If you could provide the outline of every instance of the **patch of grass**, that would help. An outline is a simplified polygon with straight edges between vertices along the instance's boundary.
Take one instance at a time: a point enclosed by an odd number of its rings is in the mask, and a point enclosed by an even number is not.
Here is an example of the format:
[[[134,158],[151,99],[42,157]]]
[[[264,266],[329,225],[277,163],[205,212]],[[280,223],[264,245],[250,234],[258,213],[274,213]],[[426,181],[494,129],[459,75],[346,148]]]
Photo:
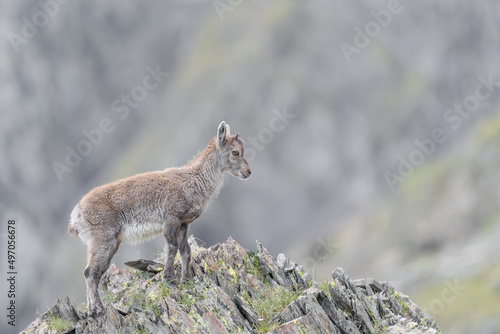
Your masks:
[[[180,296],[179,298],[179,302],[180,304],[185,306],[188,307],[192,306],[196,301],[195,297],[183,291]]]
[[[46,318],[46,321],[50,329],[59,332],[63,332],[67,330],[72,327],[73,323],[70,321],[58,315],[51,315]]]
[[[146,334],[149,332],[147,332],[145,327],[141,324],[136,324],[135,326],[135,330],[134,334]]]
[[[268,283],[266,279],[266,273],[260,264],[260,260],[259,256],[252,252],[248,252],[246,257],[245,260],[246,268],[245,268],[248,273],[252,275],[257,277],[257,278],[265,283]]]
[[[328,278],[324,278],[326,279],[322,279],[319,283],[319,289],[323,291],[327,295],[329,299],[331,299],[330,288],[330,283],[334,284],[328,280]]]
[[[161,316],[161,310],[159,304],[158,306],[159,301],[163,299],[170,294],[170,287],[167,282],[160,281],[154,290],[153,290],[145,296],[143,305],[146,311],[152,312],[157,316]],[[131,295],[131,298],[137,300],[141,302],[138,298],[136,293]],[[151,284],[151,282],[147,285]]]
[[[103,290],[104,295],[104,299],[109,303],[111,304],[113,302],[114,298],[114,297],[113,293],[105,288]]]
[[[161,291],[159,294],[152,296],[148,295],[144,303],[145,310],[153,313],[157,316],[161,316],[161,311],[158,302],[162,297],[161,296]]]
[[[142,279],[148,280],[149,279],[155,275],[156,274],[147,271],[133,270],[135,271],[134,273],[137,278]]]
[[[195,288],[195,283],[192,279],[184,282],[179,283],[177,290],[177,300],[180,304],[189,308],[193,305],[198,301],[204,299],[203,293]]]
[[[195,288],[195,283],[193,279],[189,279],[191,280],[184,281],[179,284],[179,288],[183,290],[187,289],[188,290],[194,290]]]
[[[377,321],[375,321],[374,326],[375,330],[373,334],[381,334],[385,333],[387,327]]]
[[[279,324],[271,323],[271,320],[283,310],[290,303],[300,296],[301,291],[295,291],[279,286],[280,287],[273,288],[267,287],[258,292],[258,294],[251,297],[247,296],[246,300],[257,313],[259,318],[262,319],[256,327],[256,331],[260,333],[265,333],[275,328]]]
[[[140,289],[133,289],[130,293],[129,297],[127,298],[129,302],[136,306],[137,307],[141,308],[145,306],[146,302],[146,296],[145,291],[143,291]]]
[[[169,295],[170,295],[170,287],[167,283],[163,282],[161,283],[160,284],[160,289],[158,297],[158,299],[162,299]]]
[[[398,300],[398,302],[402,308],[405,316],[409,316],[409,308],[408,304],[404,301],[400,300]]]
[[[145,303],[145,310],[151,312],[157,316],[158,317],[160,317],[161,313],[162,313],[160,307],[157,303],[150,300],[147,300]]]

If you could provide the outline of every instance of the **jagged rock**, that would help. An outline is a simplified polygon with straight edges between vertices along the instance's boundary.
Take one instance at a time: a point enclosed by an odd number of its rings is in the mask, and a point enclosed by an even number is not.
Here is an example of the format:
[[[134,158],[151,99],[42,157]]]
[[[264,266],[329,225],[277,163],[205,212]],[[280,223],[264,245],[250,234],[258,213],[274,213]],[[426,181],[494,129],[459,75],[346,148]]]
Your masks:
[[[335,334],[340,332],[331,321],[324,310],[313,295],[307,294],[302,296],[301,296],[287,306],[285,308],[279,315],[272,319],[272,323],[284,323],[270,332],[274,334],[283,333],[310,333]]]
[[[165,264],[154,261],[141,259],[142,260],[131,261],[125,262],[125,265],[138,270],[151,272],[152,273],[157,273],[164,270],[164,265]]]
[[[388,333],[440,333],[439,328],[431,317],[425,314],[405,295],[396,291],[387,283],[382,283],[371,278],[352,281],[342,268],[336,268],[332,274],[332,280],[325,291],[320,289],[319,285],[303,267],[289,260],[282,253],[275,258],[258,242],[256,252],[246,250],[230,238],[225,242],[208,248],[200,247],[191,236],[193,281],[171,286],[163,282],[161,273],[163,265],[160,261],[142,260],[127,262],[134,270],[117,268],[113,264],[101,280],[101,294],[107,314],[99,318],[87,318],[84,312],[76,310],[69,298],[57,301],[55,305],[28,326],[23,333],[89,333],[182,333],[186,332],[209,333],[337,333],[341,334]]]

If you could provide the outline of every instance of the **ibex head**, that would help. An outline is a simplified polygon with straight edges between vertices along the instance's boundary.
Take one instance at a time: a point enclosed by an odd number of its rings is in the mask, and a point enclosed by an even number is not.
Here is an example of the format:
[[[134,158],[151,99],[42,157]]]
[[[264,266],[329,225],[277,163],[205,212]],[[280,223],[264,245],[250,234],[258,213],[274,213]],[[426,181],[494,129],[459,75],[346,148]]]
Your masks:
[[[216,147],[219,158],[219,163],[223,172],[228,171],[231,175],[239,177],[242,179],[248,178],[251,174],[251,170],[247,162],[244,158],[244,142],[240,139],[238,134],[234,135],[230,135],[230,127],[224,121],[219,124],[216,141]]]

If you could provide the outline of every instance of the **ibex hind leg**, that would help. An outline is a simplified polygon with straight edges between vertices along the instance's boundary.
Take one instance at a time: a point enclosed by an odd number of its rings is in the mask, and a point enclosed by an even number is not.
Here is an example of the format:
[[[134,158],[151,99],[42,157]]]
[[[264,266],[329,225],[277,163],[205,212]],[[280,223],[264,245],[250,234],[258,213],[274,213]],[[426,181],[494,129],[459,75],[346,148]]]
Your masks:
[[[120,243],[118,239],[113,239],[104,244],[100,243],[97,247],[91,244],[88,245],[88,264],[84,271],[87,289],[88,317],[96,317],[104,314],[104,307],[98,293],[99,282],[102,276],[109,267],[112,259],[118,249]]]

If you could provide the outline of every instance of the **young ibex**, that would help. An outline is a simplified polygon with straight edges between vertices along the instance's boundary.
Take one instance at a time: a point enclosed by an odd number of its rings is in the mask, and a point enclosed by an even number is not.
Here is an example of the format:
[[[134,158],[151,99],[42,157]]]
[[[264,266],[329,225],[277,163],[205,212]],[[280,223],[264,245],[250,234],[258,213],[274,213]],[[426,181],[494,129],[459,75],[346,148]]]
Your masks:
[[[183,167],[141,174],[123,179],[95,188],[82,198],[72,211],[68,231],[70,235],[79,236],[87,246],[88,264],[84,271],[87,289],[88,316],[100,316],[104,311],[98,292],[98,285],[101,277],[108,268],[113,257],[122,241],[135,243],[147,240],[163,232],[166,242],[167,258],[163,275],[164,279],[175,284],[174,271],[174,259],[178,249],[181,257],[181,275],[183,280],[191,278],[190,264],[191,252],[187,239],[188,225],[201,214],[209,201],[220,191],[223,181],[223,173],[227,172],[242,179],[248,178],[252,174],[248,164],[244,157],[243,143],[238,134],[231,136],[229,126],[223,121],[218,128],[217,135],[200,154]]]

